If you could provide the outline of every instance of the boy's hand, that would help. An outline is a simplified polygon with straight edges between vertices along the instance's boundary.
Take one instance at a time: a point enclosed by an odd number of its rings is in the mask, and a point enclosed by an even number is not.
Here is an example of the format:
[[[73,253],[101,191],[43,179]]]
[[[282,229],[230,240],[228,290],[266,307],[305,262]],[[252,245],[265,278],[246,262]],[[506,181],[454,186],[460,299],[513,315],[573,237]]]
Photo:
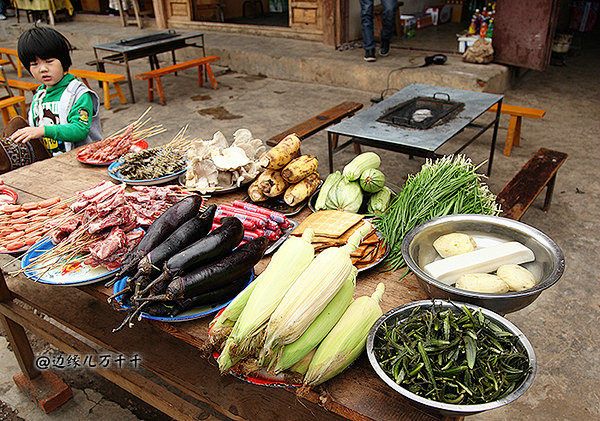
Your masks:
[[[14,132],[10,137],[14,142],[19,143],[25,143],[33,139],[39,138],[43,137],[44,133],[44,127],[24,127]]]

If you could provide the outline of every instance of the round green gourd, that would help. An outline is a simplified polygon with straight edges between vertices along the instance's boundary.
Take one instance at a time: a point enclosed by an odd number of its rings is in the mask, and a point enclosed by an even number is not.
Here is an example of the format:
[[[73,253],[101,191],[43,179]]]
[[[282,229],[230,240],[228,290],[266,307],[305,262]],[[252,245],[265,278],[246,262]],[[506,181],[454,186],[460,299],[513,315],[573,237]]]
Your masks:
[[[385,175],[379,169],[369,168],[362,172],[359,182],[361,187],[365,192],[370,193],[376,193],[382,189],[385,184]]]

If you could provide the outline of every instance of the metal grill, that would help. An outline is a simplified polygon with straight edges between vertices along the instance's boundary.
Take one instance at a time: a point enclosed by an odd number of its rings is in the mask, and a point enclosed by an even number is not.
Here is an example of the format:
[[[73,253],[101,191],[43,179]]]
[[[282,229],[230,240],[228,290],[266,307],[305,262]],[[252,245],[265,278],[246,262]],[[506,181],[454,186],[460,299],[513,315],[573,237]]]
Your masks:
[[[461,111],[464,107],[464,103],[450,101],[449,95],[442,94],[448,96],[447,100],[441,99],[435,96],[440,94],[434,94],[433,97],[416,97],[393,107],[386,111],[377,121],[395,126],[401,126],[424,130],[429,128],[436,124],[440,124],[449,121]]]
[[[120,45],[130,46],[134,46],[158,41],[172,38],[178,35],[175,31],[169,29],[169,31],[138,37],[130,39],[118,41]]]

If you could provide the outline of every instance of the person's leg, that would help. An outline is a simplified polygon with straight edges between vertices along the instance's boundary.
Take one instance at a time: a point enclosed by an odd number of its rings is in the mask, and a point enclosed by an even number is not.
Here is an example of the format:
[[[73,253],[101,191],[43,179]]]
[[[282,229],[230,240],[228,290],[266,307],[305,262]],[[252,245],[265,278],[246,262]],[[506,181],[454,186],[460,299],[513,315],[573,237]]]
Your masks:
[[[367,55],[371,52],[374,52],[376,46],[374,38],[373,11],[373,0],[360,0],[361,12],[361,21],[363,40],[363,47],[365,50],[365,59],[367,59]]]
[[[380,35],[381,43],[380,55],[385,56],[389,55],[389,49],[390,41],[393,37],[394,33],[395,23],[397,12],[397,0],[381,0],[382,8],[382,27]]]

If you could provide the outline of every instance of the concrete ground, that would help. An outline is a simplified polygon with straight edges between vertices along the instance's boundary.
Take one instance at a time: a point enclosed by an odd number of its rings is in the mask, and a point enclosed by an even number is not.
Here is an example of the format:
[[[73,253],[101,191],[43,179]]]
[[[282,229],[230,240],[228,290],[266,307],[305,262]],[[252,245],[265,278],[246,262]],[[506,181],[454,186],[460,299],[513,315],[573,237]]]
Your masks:
[[[591,33],[577,34],[565,66],[551,66],[544,72],[527,72],[508,86],[511,73],[502,65],[463,65],[458,55],[449,53],[449,62],[445,66],[395,71],[388,87],[399,89],[412,82],[505,93],[505,103],[546,109],[543,120],[523,120],[521,145],[508,157],[502,154],[508,123],[507,115],[501,121],[492,175],[487,181],[492,191],[497,193],[541,146],[569,153],[569,158],[559,171],[552,204],[548,212],[541,211],[542,194],[521,220],[547,234],[558,243],[566,256],[566,270],[561,280],[525,309],[506,316],[530,338],[537,356],[538,371],[533,385],[523,397],[505,407],[470,417],[474,420],[587,420],[600,418],[599,334],[600,310],[595,264],[599,259],[597,234],[598,230],[600,185],[597,175],[600,110],[598,68],[600,64],[599,29]],[[110,134],[136,119],[150,106],[151,125],[163,125],[168,132],[148,140],[152,146],[166,143],[185,125],[191,137],[208,138],[219,129],[229,138],[238,128],[249,128],[256,137],[266,139],[344,100],[359,101],[366,106],[386,88],[390,70],[422,64],[424,57],[454,44],[453,34],[433,34],[434,44],[409,44],[404,40],[394,41],[391,56],[372,63],[362,62],[362,49],[350,46],[342,51],[310,42],[268,39],[221,33],[206,33],[208,53],[222,56],[216,71],[220,89],[197,88],[194,72],[183,72],[164,81],[167,98],[167,106],[147,102],[144,82],[134,81],[137,103],[122,105],[113,99],[111,111],[101,110],[104,133]],[[19,393],[11,377],[19,370],[4,340],[0,347],[0,419],[59,420],[129,419],[158,420],[166,417],[89,371],[59,373],[74,389],[74,399],[49,415],[44,414]],[[73,54],[74,67],[86,68],[85,62],[94,57],[90,45],[157,30],[119,27],[117,20],[91,24],[77,19],[72,22],[59,23],[56,28],[68,36],[77,48]],[[424,160],[393,153],[382,153],[382,168],[392,183],[401,186],[408,174],[418,171]],[[323,175],[327,170],[326,134],[320,133],[303,142],[303,152],[316,155],[322,163]],[[25,27],[10,19],[0,24],[0,46],[15,46],[18,33]],[[463,151],[477,164],[489,156],[488,134]],[[335,156],[335,165],[338,170],[354,156],[349,148]],[[32,336],[36,354],[57,352],[50,346]],[[141,60],[133,62],[134,72],[147,70],[147,64]],[[6,69],[8,77],[16,77],[11,69]]]

